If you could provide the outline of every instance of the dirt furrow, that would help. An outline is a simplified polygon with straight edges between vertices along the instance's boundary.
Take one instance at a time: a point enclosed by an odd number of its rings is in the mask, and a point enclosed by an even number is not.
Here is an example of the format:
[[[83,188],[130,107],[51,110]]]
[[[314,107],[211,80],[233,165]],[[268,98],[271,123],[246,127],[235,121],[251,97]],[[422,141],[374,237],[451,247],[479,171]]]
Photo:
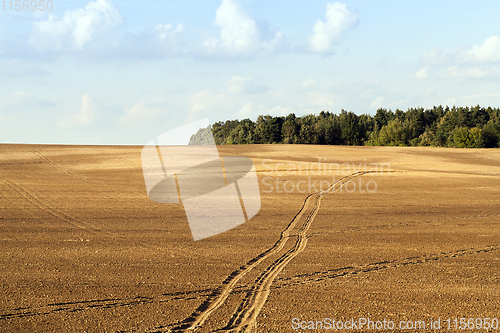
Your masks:
[[[202,326],[217,309],[221,307],[232,293],[240,280],[254,268],[273,255],[278,253],[283,249],[289,238],[297,237],[294,249],[301,249],[306,243],[306,238],[300,242],[301,237],[307,230],[312,221],[311,214],[316,215],[317,210],[313,210],[300,227],[297,235],[290,237],[291,232],[296,229],[298,221],[300,220],[307,209],[311,201],[325,194],[337,185],[349,180],[357,176],[364,174],[366,172],[358,172],[342,178],[325,190],[308,195],[304,201],[302,207],[292,220],[282,232],[279,239],[272,247],[251,260],[245,265],[238,270],[230,274],[223,283],[223,286],[212,295],[195,310],[192,315],[177,324],[172,325],[169,329],[173,331],[181,331],[187,329],[195,329]],[[269,279],[265,279],[270,285],[276,276],[296,254],[285,254],[275,261],[266,269],[270,274]],[[266,294],[261,292],[257,298],[261,299]],[[275,265],[277,268],[276,274],[272,273],[276,271],[272,269]]]
[[[84,177],[86,176],[79,175],[64,167],[55,162],[41,153],[34,149],[30,150],[39,158],[53,168],[58,170],[68,175],[70,175],[84,180],[88,180],[90,178]]]
[[[480,248],[474,248],[462,250],[458,250],[444,253],[434,254],[407,258],[380,262],[363,265],[349,267],[345,267],[324,271],[300,275],[288,278],[277,279],[277,288],[285,287],[302,284],[322,282],[322,281],[355,274],[372,272],[384,269],[401,267],[409,265],[414,265],[424,263],[433,263],[445,259],[490,252],[500,250],[500,244],[496,244]]]
[[[238,270],[230,274],[222,284],[224,285],[212,295],[194,311],[192,315],[172,329],[176,330],[180,330],[188,328],[193,329],[200,326],[208,319],[210,315],[222,305],[234,289],[239,280],[266,259],[272,255],[282,250],[290,237],[290,233],[295,227],[297,223],[301,218],[307,207],[308,200],[312,195],[307,197],[298,213],[294,217],[284,230],[282,231],[278,240],[273,246],[248,262]]]
[[[404,267],[402,266],[437,262],[444,259],[491,252],[500,250],[500,244],[494,244],[489,246],[464,250],[460,250],[448,252],[381,262],[349,267],[345,267],[295,276],[288,278],[283,278],[275,279],[274,285],[269,288],[271,290],[277,290],[292,286],[313,283],[319,283],[337,278],[353,275],[373,272],[385,269]],[[155,296],[138,296],[134,298],[126,299],[116,299],[90,300],[48,304],[45,306],[34,308],[26,308],[12,309],[8,313],[0,314],[0,320],[48,315],[58,312],[73,312],[84,311],[99,308],[113,308],[125,306],[134,306],[155,303],[169,302],[175,300],[190,300],[208,296],[215,291],[209,288],[207,289],[183,292],[175,292],[162,294]],[[256,287],[249,285],[240,285],[234,289],[233,293],[249,293]]]
[[[131,166],[138,167],[142,166],[126,158],[114,153],[111,153],[102,148],[97,148],[97,150],[111,157],[119,160]]]
[[[225,328],[230,330],[234,328],[237,333],[245,330],[255,322],[267,299],[271,290],[271,286],[277,276],[284,268],[287,264],[306,248],[307,244],[307,233],[316,215],[320,208],[322,197],[333,189],[335,189],[335,185],[340,184],[339,189],[343,186],[344,182],[362,174],[365,172],[359,172],[348,176],[333,184],[327,189],[309,196],[306,200],[313,198],[314,206],[298,232],[296,242],[293,248],[286,253],[276,261],[259,277],[251,291],[244,300],[242,308],[234,317],[234,321]]]
[[[55,208],[51,207],[40,200],[36,196],[36,195],[30,192],[22,186],[12,181],[2,177],[2,181],[8,186],[24,198],[29,202],[38,208],[61,220],[74,227],[93,233],[97,232],[101,232],[102,230],[87,223],[81,220],[71,216]]]
[[[33,308],[23,308],[13,309],[8,313],[0,314],[0,321],[8,319],[41,316],[62,312],[76,312],[102,308],[114,308],[126,306],[134,306],[155,303],[162,303],[177,300],[185,300],[196,299],[205,295],[213,289],[205,289],[196,291],[167,293],[151,297],[143,296],[139,296],[132,298],[126,298],[122,299],[118,298],[113,299],[91,300],[80,301],[48,304],[44,306]]]

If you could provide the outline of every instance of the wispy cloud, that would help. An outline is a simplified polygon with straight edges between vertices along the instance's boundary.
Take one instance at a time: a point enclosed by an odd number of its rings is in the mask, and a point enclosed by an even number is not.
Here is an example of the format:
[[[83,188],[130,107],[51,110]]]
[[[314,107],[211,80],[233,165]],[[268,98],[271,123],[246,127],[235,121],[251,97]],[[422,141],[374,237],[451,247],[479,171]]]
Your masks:
[[[52,108],[55,106],[53,102],[44,98],[42,98],[29,92],[23,90],[19,90],[7,95],[3,96],[0,95],[0,112],[7,114],[23,114],[28,113],[33,110],[39,110],[42,108]]]
[[[256,94],[263,93],[268,89],[264,85],[258,84],[254,82],[252,76],[245,77],[233,76],[227,83],[227,87],[229,92],[236,95],[243,94]]]
[[[453,50],[444,50],[440,48],[434,48],[424,52],[421,56],[421,61],[425,66],[420,69],[415,75],[415,79],[442,78],[481,78],[489,76],[495,76],[500,74],[500,69],[498,65],[500,62],[500,37],[493,35],[485,40],[482,44],[466,47],[460,47]]]
[[[445,50],[438,48],[434,48],[427,51],[422,54],[421,59],[424,64],[433,65],[468,64],[484,64],[500,62],[500,37],[493,35],[485,40],[482,44],[469,47],[462,47],[451,50]]]
[[[446,69],[445,77],[462,77],[477,78],[481,78],[486,76],[491,72],[488,70],[486,70],[476,66],[474,67],[460,67],[456,65],[455,66],[451,66]]]
[[[95,106],[91,98],[88,94],[85,94],[81,100],[82,105],[79,111],[73,114],[69,117],[58,122],[58,126],[62,128],[83,127],[87,126],[91,123],[95,116]]]
[[[302,82],[301,86],[304,88],[308,88],[314,86],[315,84],[316,86],[317,80],[309,78],[307,79],[306,80]]]
[[[119,119],[119,122],[126,125],[135,124],[140,124],[147,123],[158,117],[160,113],[158,109],[149,103],[146,103],[146,101],[142,100],[131,107],[125,110]]]
[[[431,78],[437,79],[454,78],[461,78],[478,79],[488,77],[493,77],[500,76],[500,66],[496,65],[482,66],[453,65],[451,66],[427,66],[422,68],[416,73],[414,77],[419,80],[423,80]]]
[[[174,27],[171,23],[165,24],[157,24],[154,30],[146,31],[139,33],[127,33],[123,38],[116,46],[112,52],[112,56],[118,58],[131,58],[142,59],[161,58],[171,56],[175,56],[184,54],[183,45],[185,44],[183,39],[187,31],[186,26],[182,24],[178,24]]]
[[[422,68],[415,74],[415,78],[418,79],[426,79],[430,77],[429,71],[430,73],[431,68],[430,66],[426,66]]]
[[[385,98],[383,96],[379,96],[372,100],[371,102],[369,107],[371,108],[369,109],[377,109],[385,106],[384,104]]]

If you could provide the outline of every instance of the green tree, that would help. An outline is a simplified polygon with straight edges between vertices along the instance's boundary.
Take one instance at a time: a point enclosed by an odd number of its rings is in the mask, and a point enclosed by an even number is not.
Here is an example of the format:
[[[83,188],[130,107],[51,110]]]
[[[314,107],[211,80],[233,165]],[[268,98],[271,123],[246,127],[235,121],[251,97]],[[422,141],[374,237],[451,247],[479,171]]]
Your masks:
[[[378,125],[375,121],[373,128],[373,130],[369,132],[367,132],[367,136],[368,136],[367,140],[365,141],[365,145],[370,146],[379,146],[381,145],[379,141],[379,130]]]
[[[372,131],[373,131],[374,127],[376,124],[373,119],[373,118],[366,114],[363,114],[358,117],[358,122],[359,136],[360,140],[359,144],[363,145],[365,141],[369,140],[369,136]]]
[[[239,120],[235,120],[231,121],[229,120],[225,122],[218,122],[213,124],[212,127],[212,133],[214,137],[215,143],[218,145],[223,145],[227,144],[227,140],[229,136],[231,131],[239,124]]]
[[[440,106],[431,109],[415,108],[410,108],[405,112],[397,108],[394,114],[391,110],[379,108],[374,116],[366,115],[358,116],[350,111],[341,110],[340,114],[334,114],[328,111],[322,111],[317,115],[311,114],[299,117],[292,114],[285,117],[259,116],[254,124],[249,118],[241,121],[235,120],[230,120],[213,124],[212,131],[216,144],[281,143],[325,144],[370,145],[408,145],[460,147],[498,147],[500,143],[500,108],[483,108],[478,105],[473,107]],[[203,133],[197,133],[192,142],[203,142]]]
[[[425,121],[424,112],[423,108],[411,108],[406,112],[405,123],[405,127],[407,128],[407,132],[410,140],[414,138],[417,138],[424,133],[425,129]]]
[[[484,146],[487,148],[494,148],[499,146],[500,142],[499,143],[500,135],[500,124],[496,123],[492,120],[490,120],[483,128],[483,138]]]
[[[380,130],[378,140],[381,145],[388,146],[403,146],[408,144],[406,130],[401,121],[397,119],[392,120]]]
[[[471,125],[477,127],[481,128],[487,124],[490,118],[490,116],[488,112],[483,108],[478,105],[472,108],[471,109]]]
[[[434,141],[435,137],[434,133],[430,130],[426,130],[424,133],[419,136],[419,145],[422,146],[432,146]]]
[[[343,109],[340,116],[341,133],[344,144],[349,145],[360,145],[360,135],[358,125],[358,117],[352,112],[347,112]]]
[[[255,143],[255,123],[249,119],[244,119],[234,128],[231,131],[229,135],[227,140],[227,144],[251,144]]]
[[[297,137],[298,133],[298,126],[296,121],[296,117],[294,113],[292,113],[287,116],[286,117],[284,122],[282,126],[282,142],[288,144],[297,143],[298,139]]]
[[[458,127],[454,132],[454,143],[456,147],[461,148],[479,148],[484,145],[482,139],[482,130],[476,127],[472,128],[462,127]]]
[[[268,127],[267,125],[269,121],[273,118],[269,115],[263,116],[264,115],[259,115],[256,122],[255,135],[256,143],[269,143],[269,138]]]
[[[394,115],[391,110],[387,111],[387,109],[381,108],[379,108],[376,113],[374,117],[374,121],[376,122],[379,128],[381,128],[386,125],[387,125],[388,122],[394,118]]]
[[[334,114],[329,119],[329,123],[327,129],[326,140],[327,138],[327,144],[337,145],[341,145],[343,142],[342,135],[342,131],[341,127],[340,118],[338,115]]]
[[[298,123],[299,126],[298,141],[297,143],[306,144],[315,144],[319,142],[316,142],[317,136],[315,132],[315,116],[310,114],[305,116],[301,117]]]

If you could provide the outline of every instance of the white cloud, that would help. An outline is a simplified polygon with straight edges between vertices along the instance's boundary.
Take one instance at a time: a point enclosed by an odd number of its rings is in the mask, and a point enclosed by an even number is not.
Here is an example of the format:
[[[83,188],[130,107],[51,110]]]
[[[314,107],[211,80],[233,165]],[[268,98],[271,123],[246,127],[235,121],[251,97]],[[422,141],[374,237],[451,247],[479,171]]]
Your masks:
[[[190,105],[189,110],[190,111],[186,121],[193,121],[199,119],[208,117],[216,120],[233,119],[238,117],[238,110],[241,110],[242,106],[251,102],[250,100],[243,99],[239,96],[223,93],[218,93],[209,89],[205,89],[192,95],[189,102]],[[242,111],[244,112],[249,112],[248,105],[247,108]]]
[[[359,22],[357,14],[348,10],[346,4],[335,2],[337,3],[327,3],[325,17],[325,21],[318,20],[313,27],[313,34],[308,37],[308,49],[313,52],[331,52],[336,43],[350,30],[358,25]]]
[[[500,93],[477,93],[479,94],[464,95],[456,96],[452,96],[447,99],[445,105],[475,105],[492,106],[497,104],[500,97]]]
[[[490,66],[486,68],[483,66],[462,66],[454,65],[446,67],[442,66],[434,66],[436,67],[427,66],[419,70],[415,75],[415,79],[442,78],[483,78],[489,76],[500,76],[500,68],[497,66]]]
[[[243,105],[243,106],[237,113],[239,119],[251,118],[251,117],[255,116],[256,113],[252,103],[250,102]]]
[[[424,52],[421,56],[421,62],[427,65],[418,71],[415,75],[415,79],[442,78],[483,78],[489,76],[496,76],[500,75],[500,68],[497,66],[500,61],[500,37],[493,35],[485,40],[482,44],[469,47],[462,47],[451,50],[445,50],[438,48],[434,48]]]
[[[27,92],[23,91],[17,91],[13,93],[13,96],[17,98],[26,98],[31,96],[31,94]]]
[[[243,94],[257,94],[262,93],[266,91],[266,86],[257,84],[253,81],[252,76],[245,77],[233,76],[227,83],[227,87],[229,92],[236,95]]]
[[[280,106],[278,105],[271,109],[269,112],[270,115],[276,115],[285,116],[291,113],[294,113],[294,110],[288,106]]]
[[[194,114],[201,113],[205,114],[216,109],[220,106],[220,102],[225,96],[224,94],[220,94],[216,95],[215,93],[208,89],[199,92],[195,94],[191,97],[191,103],[192,105],[190,109]]]
[[[259,24],[252,18],[243,11],[235,0],[222,0],[221,4],[217,10],[214,25],[220,28],[220,39],[211,38],[205,41],[201,46],[202,52],[206,55],[220,55],[232,57],[237,56],[245,56],[262,53],[268,53],[275,50],[284,43],[284,35],[281,31],[274,32],[263,24]]]
[[[474,99],[488,97],[500,97],[500,93],[493,93],[485,94],[481,93],[483,94],[476,94],[467,96],[463,96],[460,98],[466,100],[470,99]]]
[[[96,0],[98,1],[88,3],[85,9],[81,8],[71,11],[67,10],[62,18],[50,14],[48,20],[34,23],[32,35],[30,41],[34,46],[40,49],[61,50],[81,50],[91,41],[109,29],[115,26],[121,22],[120,16],[116,8],[107,0]]]
[[[484,41],[482,45],[472,47],[472,48],[468,53],[469,57],[475,61],[475,62],[484,63],[496,62],[500,61],[500,37],[493,35]]]
[[[449,77],[460,77],[477,78],[481,78],[487,76],[490,72],[479,67],[461,67],[454,65],[456,66],[451,66],[446,69],[446,76]]]
[[[121,123],[130,124],[144,123],[150,121],[158,116],[158,112],[152,107],[143,100],[135,104],[131,108],[124,110],[123,114],[119,120]]]
[[[452,63],[453,61],[451,54],[451,52],[442,50],[443,49],[437,48],[433,48],[423,53],[420,58],[422,63],[430,65],[435,65],[445,63]]]
[[[424,94],[426,95],[424,96],[436,97],[438,95],[438,91],[439,90],[435,89],[430,88],[430,89],[425,90]]]
[[[409,98],[405,98],[393,102],[387,103],[386,107],[396,109],[394,108],[399,108],[401,109],[405,107],[405,106],[409,104],[410,100]]]
[[[69,128],[77,126],[81,126],[84,127],[90,124],[93,119],[95,115],[95,106],[91,98],[87,93],[81,98],[82,105],[80,111],[72,115],[67,119],[63,119],[58,123],[59,127],[65,128]]]
[[[181,24],[178,24],[176,28],[174,30],[170,23],[168,23],[164,25],[158,23],[155,30],[158,32],[158,36],[160,40],[164,40],[168,39],[183,33],[185,29],[185,26]]]
[[[307,79],[302,83],[302,87],[306,88],[311,87],[315,85],[316,85],[317,81],[317,80],[309,78]]]
[[[121,44],[117,46],[118,56],[120,57],[145,59],[152,58],[157,58],[172,55],[179,55],[183,54],[182,48],[183,44],[183,37],[186,33],[186,27],[179,23],[175,28],[169,23],[165,24],[158,24],[153,31],[149,31],[136,34],[129,33],[125,35]]]
[[[384,97],[380,96],[376,98],[370,103],[370,108],[373,109],[377,109],[384,106]]]
[[[313,106],[317,108],[317,109],[326,110],[332,110],[335,105],[335,97],[331,92],[319,91],[314,91],[307,93],[305,101],[309,106]]]
[[[427,66],[422,68],[415,74],[415,78],[418,79],[426,79],[430,77],[429,72],[431,68],[430,66]]]
[[[189,113],[188,120],[194,120],[206,117],[217,120],[233,119],[237,118],[241,119],[267,113],[269,109],[269,95],[237,95],[226,92],[219,93],[209,89],[204,89],[192,95],[189,102]]]
[[[423,53],[421,57],[422,63],[433,65],[445,64],[443,65],[458,64],[478,64],[495,63],[500,61],[500,37],[493,35],[485,40],[481,45],[477,45],[470,47],[465,47],[457,48],[454,50],[445,50],[438,48],[431,49]]]

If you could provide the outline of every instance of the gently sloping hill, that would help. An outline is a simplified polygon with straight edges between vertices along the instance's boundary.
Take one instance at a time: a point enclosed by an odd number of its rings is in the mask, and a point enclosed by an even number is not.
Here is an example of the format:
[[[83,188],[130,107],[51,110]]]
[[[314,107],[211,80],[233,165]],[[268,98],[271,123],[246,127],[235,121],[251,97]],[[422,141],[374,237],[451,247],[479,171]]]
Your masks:
[[[472,315],[465,306],[470,303],[477,313],[491,316],[498,312],[497,294],[493,291],[498,285],[499,246],[496,240],[499,217],[494,200],[499,199],[497,152],[417,148],[288,146],[218,147],[230,155],[243,155],[253,159],[262,185],[264,177],[297,183],[309,174],[287,174],[288,164],[308,163],[307,170],[321,158],[321,162],[363,166],[372,162],[388,162],[397,176],[379,176],[379,191],[372,195],[335,193],[340,197],[313,195],[307,198],[305,192],[261,192],[263,207],[258,216],[240,227],[203,242],[192,242],[182,207],[154,205],[147,200],[140,168],[140,148],[106,147],[34,147],[45,159],[23,146],[6,149],[0,153],[2,164],[0,203],[5,210],[0,214],[2,255],[5,269],[1,277],[2,303],[0,331],[84,331],[157,332],[182,331],[192,328],[196,332],[253,330],[282,332],[290,330],[290,319],[326,316],[392,316],[405,312],[414,319],[422,315]],[[312,181],[321,181],[325,175],[311,174]],[[477,156],[483,157],[475,164],[470,162]]]

